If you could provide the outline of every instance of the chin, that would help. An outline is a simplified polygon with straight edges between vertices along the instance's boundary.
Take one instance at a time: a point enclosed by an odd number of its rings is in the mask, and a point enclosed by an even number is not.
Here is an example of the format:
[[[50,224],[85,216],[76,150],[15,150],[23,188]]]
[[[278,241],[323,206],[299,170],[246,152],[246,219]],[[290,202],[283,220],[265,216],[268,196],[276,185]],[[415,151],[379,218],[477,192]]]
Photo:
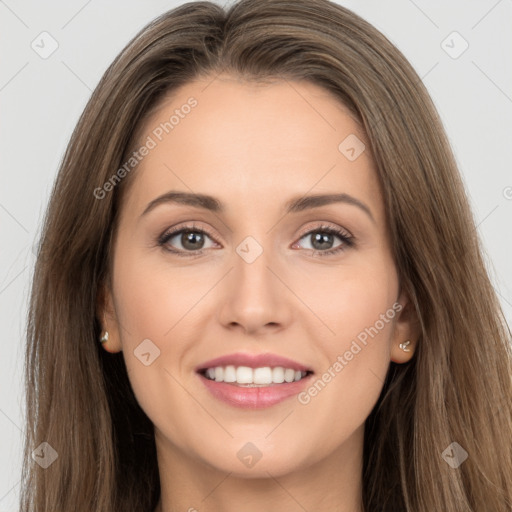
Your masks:
[[[285,449],[275,445],[270,445],[263,440],[253,442],[249,441],[235,442],[231,439],[228,445],[224,444],[224,448],[220,454],[209,453],[209,458],[202,457],[207,464],[219,471],[230,474],[234,477],[248,479],[278,477],[294,472],[306,466],[304,446],[300,444],[294,447],[290,446]],[[237,446],[232,448],[233,444]]]

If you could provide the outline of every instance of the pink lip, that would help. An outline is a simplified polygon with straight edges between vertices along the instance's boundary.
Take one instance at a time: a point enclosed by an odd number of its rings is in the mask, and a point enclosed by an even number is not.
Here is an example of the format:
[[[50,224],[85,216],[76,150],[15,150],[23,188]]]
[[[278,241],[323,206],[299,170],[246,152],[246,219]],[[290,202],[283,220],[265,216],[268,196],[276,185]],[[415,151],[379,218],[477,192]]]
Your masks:
[[[214,397],[230,405],[242,408],[253,409],[260,409],[272,406],[300,393],[311,380],[312,374],[305,377],[300,380],[289,383],[275,384],[259,387],[244,387],[231,383],[218,382],[208,379],[203,375],[199,373],[199,377]]]
[[[295,361],[275,354],[254,354],[235,353],[207,361],[195,369],[201,380],[214,397],[230,405],[243,408],[254,409],[266,408],[279,403],[301,392],[311,380],[311,374],[297,381],[258,387],[244,387],[231,383],[217,382],[209,379],[201,372],[209,368],[220,366],[246,366],[251,368],[279,366],[296,370],[312,372],[311,368]]]
[[[270,353],[260,354],[234,353],[228,355],[219,357],[208,361],[196,367],[196,371],[199,371],[218,366],[226,366],[230,365],[237,366],[246,366],[251,368],[266,367],[275,367],[279,366],[296,370],[305,371],[312,371],[312,369],[291,359]]]

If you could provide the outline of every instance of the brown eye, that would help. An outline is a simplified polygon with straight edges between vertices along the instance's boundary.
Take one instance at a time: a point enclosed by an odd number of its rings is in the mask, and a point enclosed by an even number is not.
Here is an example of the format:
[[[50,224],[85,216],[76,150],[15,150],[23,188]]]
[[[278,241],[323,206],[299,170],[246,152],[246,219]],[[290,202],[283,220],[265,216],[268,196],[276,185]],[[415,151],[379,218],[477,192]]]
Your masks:
[[[208,239],[212,239],[211,235],[203,229],[201,229],[189,226],[165,232],[158,240],[158,244],[165,247],[166,250],[181,255],[191,255],[185,253],[193,253],[208,248],[205,244]],[[211,244],[210,247],[214,246],[216,244]]]
[[[310,243],[311,247],[306,247],[321,256],[334,254],[344,250],[354,245],[354,238],[346,232],[337,229],[330,226],[321,226],[308,232],[301,237],[300,240],[304,239],[312,241]],[[332,246],[336,238],[341,241],[337,246]]]

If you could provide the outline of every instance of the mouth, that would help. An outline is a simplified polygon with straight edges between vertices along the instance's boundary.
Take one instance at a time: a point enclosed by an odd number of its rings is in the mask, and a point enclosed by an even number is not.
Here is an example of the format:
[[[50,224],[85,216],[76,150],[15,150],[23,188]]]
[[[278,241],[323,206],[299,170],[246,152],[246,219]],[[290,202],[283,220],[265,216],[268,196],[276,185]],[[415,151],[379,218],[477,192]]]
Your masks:
[[[275,355],[267,354],[260,355],[238,354],[231,354],[205,363],[196,369],[198,376],[214,398],[235,407],[254,409],[266,408],[277,404],[300,393],[310,381],[314,372],[309,368],[292,360]]]

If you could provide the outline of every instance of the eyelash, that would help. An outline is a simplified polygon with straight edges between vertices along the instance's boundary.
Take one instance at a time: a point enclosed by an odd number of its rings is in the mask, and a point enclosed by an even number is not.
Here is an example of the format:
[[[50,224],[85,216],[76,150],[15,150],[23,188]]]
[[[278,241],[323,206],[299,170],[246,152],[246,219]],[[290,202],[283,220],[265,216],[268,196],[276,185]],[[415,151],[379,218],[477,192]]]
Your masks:
[[[355,245],[354,241],[354,237],[339,229],[326,225],[320,225],[302,234],[299,238],[299,241],[306,236],[315,233],[327,233],[339,237],[342,242],[338,247],[324,251],[312,249],[313,253],[322,256],[320,257],[334,255]],[[184,226],[164,232],[157,240],[158,245],[163,247],[166,250],[181,257],[187,257],[200,256],[205,249],[193,251],[186,251],[171,249],[165,246],[168,241],[176,235],[185,232],[202,233],[214,240],[213,236],[207,229],[201,228],[196,228],[194,224],[191,226]]]

